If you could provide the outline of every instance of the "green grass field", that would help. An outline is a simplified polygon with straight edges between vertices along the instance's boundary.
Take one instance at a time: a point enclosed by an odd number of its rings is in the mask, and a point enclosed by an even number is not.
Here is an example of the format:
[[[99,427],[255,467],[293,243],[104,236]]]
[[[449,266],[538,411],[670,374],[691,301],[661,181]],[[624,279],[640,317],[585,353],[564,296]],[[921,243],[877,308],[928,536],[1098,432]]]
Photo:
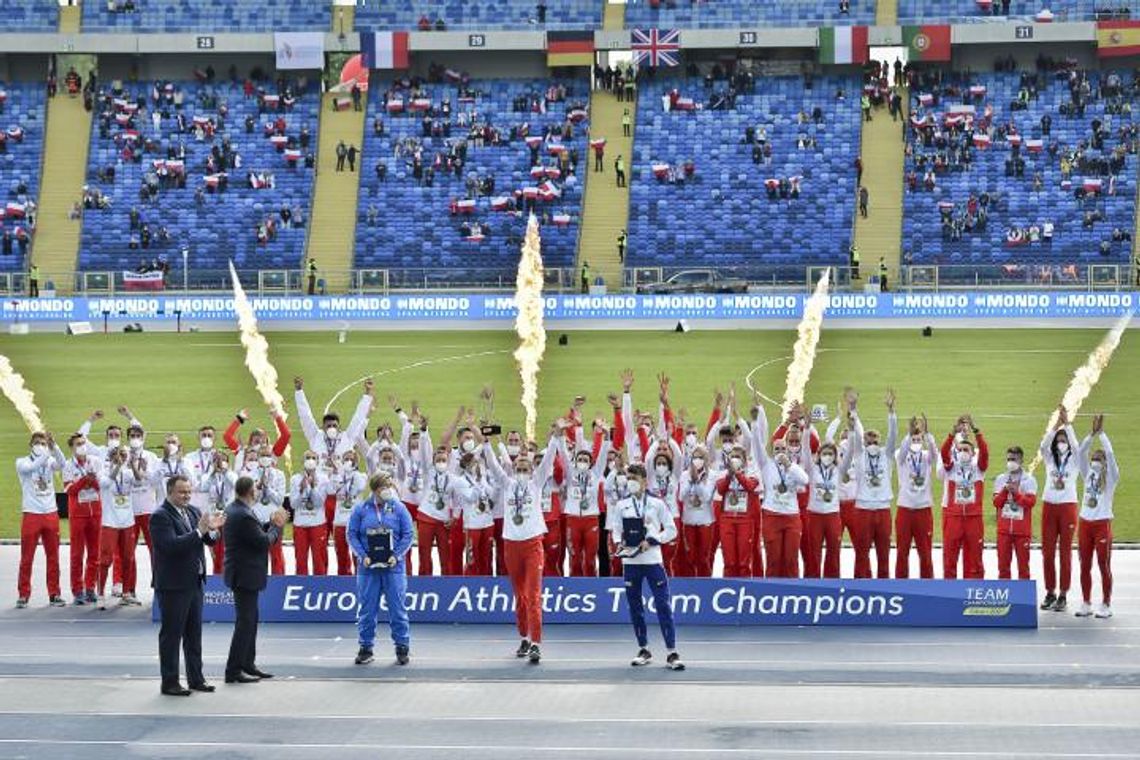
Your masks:
[[[883,425],[882,393],[888,386],[897,389],[900,419],[925,411],[939,439],[959,413],[971,412],[997,452],[1014,443],[1034,452],[1049,414],[1063,393],[1071,374],[1101,337],[1100,330],[936,330],[933,338],[921,338],[917,330],[825,331],[806,401],[833,406],[844,385],[853,385],[862,393],[861,411],[870,424]],[[7,355],[35,393],[46,423],[61,440],[98,407],[113,417],[116,405],[129,404],[151,431],[148,446],[157,448],[168,429],[187,434],[206,422],[221,427],[243,406],[255,411],[254,421],[268,426],[268,417],[246,370],[236,333],[51,336],[0,337],[0,353]],[[369,374],[375,376],[381,408],[371,422],[394,418],[387,410],[387,394],[394,393],[405,403],[418,399],[438,433],[461,404],[472,404],[485,382],[497,389],[496,415],[505,426],[522,425],[519,384],[510,353],[516,342],[511,332],[357,332],[340,345],[334,332],[270,332],[271,351],[292,418],[292,376],[303,375],[311,404],[317,414],[337,391]],[[540,382],[540,431],[580,392],[588,396],[587,413],[606,412],[605,393],[620,390],[618,371],[627,366],[636,370],[635,405],[656,405],[656,373],[664,369],[673,379],[673,405],[702,420],[707,417],[714,388],[736,381],[741,390],[751,370],[756,387],[775,399],[783,397],[785,368],[795,336],[793,331],[724,331],[687,333],[615,332],[569,332],[570,344],[561,348],[552,332]],[[1083,437],[1093,411],[1102,409],[1124,472],[1130,476],[1140,464],[1140,434],[1129,427],[1140,411],[1132,383],[1140,374],[1140,344],[1127,335],[1076,426]],[[0,537],[15,537],[18,523],[18,487],[12,462],[26,450],[27,434],[14,410],[6,402],[0,412],[0,457],[8,467],[1,489]],[[1117,493],[1117,540],[1140,540],[1140,517],[1132,507],[1140,489],[1128,476]],[[360,391],[353,387],[334,406],[347,418]]]

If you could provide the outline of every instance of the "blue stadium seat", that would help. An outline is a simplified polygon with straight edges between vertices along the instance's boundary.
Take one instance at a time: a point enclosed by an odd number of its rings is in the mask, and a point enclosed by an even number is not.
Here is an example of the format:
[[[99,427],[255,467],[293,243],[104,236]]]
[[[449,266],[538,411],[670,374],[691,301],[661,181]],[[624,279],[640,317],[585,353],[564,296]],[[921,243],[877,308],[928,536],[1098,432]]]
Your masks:
[[[5,212],[0,222],[0,230],[11,233],[11,255],[4,255],[0,248],[0,272],[23,271],[26,261],[16,240],[18,234],[27,234],[30,220],[19,216],[18,209],[38,198],[44,140],[46,105],[46,91],[42,83],[0,84],[7,96],[0,111],[0,131],[9,131],[17,128],[23,130],[22,140],[7,139],[5,151],[0,154],[0,187],[5,190],[4,200],[0,207]]]
[[[421,18],[426,18],[433,23],[442,18],[447,30],[462,29],[594,29],[602,27],[603,0],[542,0],[547,8],[544,22],[539,23],[537,17],[539,0],[446,0],[442,3],[431,0],[407,0],[403,2],[391,2],[387,0],[363,0],[357,4],[355,19],[356,28],[362,30],[415,30]]]
[[[224,270],[231,257],[239,268],[299,267],[304,250],[314,174],[301,157],[293,166],[265,133],[265,126],[279,117],[285,119],[287,137],[298,138],[304,126],[312,133],[309,150],[297,148],[301,154],[316,151],[320,100],[315,84],[299,94],[292,109],[279,112],[261,108],[258,97],[246,98],[241,85],[226,83],[210,85],[184,82],[175,84],[185,95],[182,109],[164,105],[158,131],[152,123],[153,85],[129,86],[121,101],[144,105],[129,124],[120,124],[123,108],[113,105],[109,128],[104,126],[106,103],[100,99],[95,108],[88,165],[87,184],[112,198],[109,210],[86,210],[81,240],[80,269],[88,270],[134,269],[142,259],[166,258],[176,270],[181,267],[180,248],[189,247],[191,271]],[[141,200],[139,191],[154,161],[167,158],[167,149],[181,144],[185,146],[185,187],[162,188],[153,202]],[[229,186],[225,192],[206,192],[206,161],[214,144],[219,146],[226,137],[241,157],[241,167],[229,170]],[[278,220],[276,239],[260,245],[257,239],[258,225],[285,206],[300,210],[306,225],[287,227]],[[129,250],[131,208],[139,210],[141,224],[148,225],[153,235],[150,248]],[[122,157],[123,142],[130,130],[137,131],[142,141],[154,142],[155,150],[143,153],[141,162],[125,162]],[[195,117],[217,119],[222,103],[229,109],[222,128],[212,139],[197,140],[193,130]],[[273,189],[252,189],[247,177],[250,172],[272,173],[275,183]],[[108,167],[115,167],[114,181],[100,179],[100,172]],[[156,237],[163,226],[170,232],[170,241],[162,243]],[[189,130],[179,134],[177,117],[181,113]],[[246,117],[254,118],[253,133],[246,133]],[[203,98],[212,93],[218,99],[216,107]],[[195,199],[198,189],[204,189],[201,204]],[[277,91],[273,82],[265,83],[272,93]]]
[[[292,2],[288,0],[196,0],[190,3],[183,0],[137,0],[135,12],[109,12],[105,0],[86,0],[82,5],[82,30],[87,32],[170,32],[271,31],[328,30],[331,25],[330,3],[322,0],[307,0],[303,2]]]
[[[876,0],[851,0],[848,13],[840,13],[838,0],[783,0],[779,2],[756,2],[748,0],[661,0],[656,7],[648,0],[631,0],[626,9],[625,22],[627,28],[727,28],[757,26],[803,27],[817,25],[838,25],[875,24]]]

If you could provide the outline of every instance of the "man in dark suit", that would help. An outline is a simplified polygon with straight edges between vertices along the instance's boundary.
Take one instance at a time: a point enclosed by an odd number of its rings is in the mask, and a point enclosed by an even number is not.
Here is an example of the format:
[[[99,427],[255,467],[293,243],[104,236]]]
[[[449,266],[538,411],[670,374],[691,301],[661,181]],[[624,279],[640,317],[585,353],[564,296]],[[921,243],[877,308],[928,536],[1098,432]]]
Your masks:
[[[173,696],[189,696],[191,691],[214,692],[214,687],[205,681],[202,670],[201,644],[203,593],[206,571],[204,546],[214,544],[225,519],[222,515],[203,516],[190,503],[193,491],[189,479],[181,474],[166,480],[167,500],[151,515],[150,524],[153,552],[153,583],[161,616],[159,635],[161,694]],[[179,643],[184,651],[189,689],[183,688],[179,681]]]
[[[243,476],[235,484],[235,501],[226,508],[224,528],[225,553],[224,564],[224,581],[233,592],[235,604],[235,625],[225,672],[225,683],[250,683],[273,677],[256,666],[256,639],[258,623],[258,599],[260,591],[266,587],[269,546],[281,540],[287,513],[279,509],[273,515],[269,523],[262,524],[252,509],[258,498],[256,482],[252,478]]]

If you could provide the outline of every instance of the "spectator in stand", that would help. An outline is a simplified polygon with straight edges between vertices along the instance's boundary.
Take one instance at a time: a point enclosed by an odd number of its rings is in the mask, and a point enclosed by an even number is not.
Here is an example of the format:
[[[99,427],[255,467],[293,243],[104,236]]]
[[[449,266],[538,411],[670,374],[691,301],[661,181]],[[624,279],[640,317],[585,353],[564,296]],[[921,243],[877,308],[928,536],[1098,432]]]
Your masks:
[[[344,170],[345,161],[347,156],[348,150],[343,140],[338,142],[335,150],[336,152],[336,171],[340,172]]]
[[[625,170],[624,160],[620,153],[614,163],[616,178],[616,187],[626,187]]]
[[[869,191],[867,187],[861,185],[859,188],[859,213],[864,218],[868,218],[868,213]]]
[[[346,155],[350,172],[354,172],[356,159],[358,152],[358,150],[354,143],[347,148]]]
[[[857,186],[861,186],[862,182],[861,183],[863,172],[863,163],[861,159],[861,156],[857,156],[854,160],[854,167],[856,171],[857,177]]]
[[[600,139],[593,146],[595,158],[594,167],[594,172],[603,172],[604,170],[603,160],[604,156],[604,140]]]

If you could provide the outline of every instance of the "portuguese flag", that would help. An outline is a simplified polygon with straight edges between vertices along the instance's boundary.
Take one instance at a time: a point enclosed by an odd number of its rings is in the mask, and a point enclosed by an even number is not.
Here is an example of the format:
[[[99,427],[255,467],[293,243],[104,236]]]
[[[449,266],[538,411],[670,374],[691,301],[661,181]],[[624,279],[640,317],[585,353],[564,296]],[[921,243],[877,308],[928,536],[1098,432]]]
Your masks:
[[[1097,21],[1097,29],[1098,57],[1109,57],[1130,56],[1140,54],[1140,21],[1129,20]]]
[[[850,26],[848,27],[819,28],[818,46],[820,62],[826,64],[862,64],[868,61],[868,26]]]
[[[926,25],[922,26],[904,26],[902,30],[903,34],[903,44],[909,49],[909,60],[916,61],[949,61],[951,57],[951,27],[947,25]]]

